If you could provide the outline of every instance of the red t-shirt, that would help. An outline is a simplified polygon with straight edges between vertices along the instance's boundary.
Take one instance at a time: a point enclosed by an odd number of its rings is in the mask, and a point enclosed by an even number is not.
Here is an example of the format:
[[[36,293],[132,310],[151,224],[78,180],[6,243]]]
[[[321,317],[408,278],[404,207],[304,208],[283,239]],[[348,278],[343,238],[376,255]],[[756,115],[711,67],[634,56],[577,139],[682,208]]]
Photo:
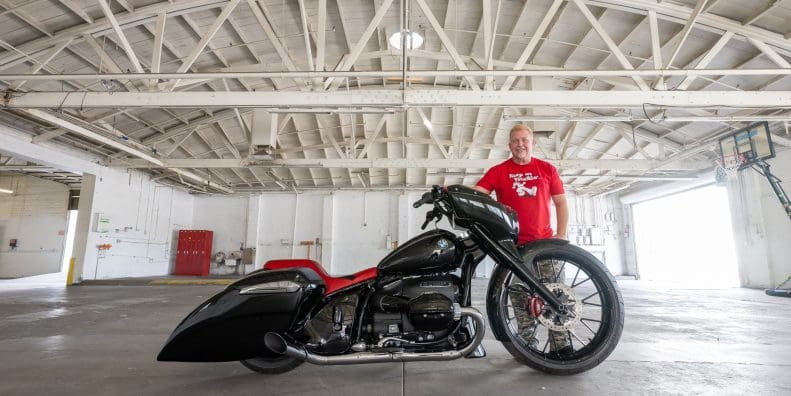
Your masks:
[[[477,185],[487,190],[495,192],[498,201],[512,208],[517,212],[520,229],[518,243],[520,244],[538,239],[552,238],[553,234],[550,222],[550,206],[551,196],[564,194],[564,188],[557,170],[552,164],[533,157],[527,165],[518,165],[510,159],[489,169]]]

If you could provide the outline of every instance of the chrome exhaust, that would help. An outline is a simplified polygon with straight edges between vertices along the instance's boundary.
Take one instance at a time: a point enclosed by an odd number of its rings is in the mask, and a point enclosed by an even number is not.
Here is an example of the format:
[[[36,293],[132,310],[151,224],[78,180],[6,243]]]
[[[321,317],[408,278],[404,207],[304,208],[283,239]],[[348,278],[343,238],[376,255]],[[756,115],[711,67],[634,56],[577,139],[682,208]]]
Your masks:
[[[289,343],[279,334],[272,332],[266,334],[264,340],[265,346],[273,352],[318,365],[343,365],[367,363],[436,361],[454,360],[466,356],[475,351],[482,341],[485,333],[485,324],[483,315],[476,308],[466,307],[461,309],[461,315],[469,317],[475,322],[475,335],[472,341],[465,347],[460,350],[426,353],[396,352],[360,352],[336,356],[325,356],[313,354],[298,346]]]

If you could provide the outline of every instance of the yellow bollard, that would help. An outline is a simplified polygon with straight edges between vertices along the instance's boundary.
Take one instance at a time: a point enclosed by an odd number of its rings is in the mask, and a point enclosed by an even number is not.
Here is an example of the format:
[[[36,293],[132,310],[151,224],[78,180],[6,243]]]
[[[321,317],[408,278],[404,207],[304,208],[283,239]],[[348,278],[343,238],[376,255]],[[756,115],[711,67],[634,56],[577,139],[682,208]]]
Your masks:
[[[72,257],[69,262],[69,267],[67,275],[66,286],[68,286],[72,285],[73,281],[73,276],[74,266],[76,258]]]

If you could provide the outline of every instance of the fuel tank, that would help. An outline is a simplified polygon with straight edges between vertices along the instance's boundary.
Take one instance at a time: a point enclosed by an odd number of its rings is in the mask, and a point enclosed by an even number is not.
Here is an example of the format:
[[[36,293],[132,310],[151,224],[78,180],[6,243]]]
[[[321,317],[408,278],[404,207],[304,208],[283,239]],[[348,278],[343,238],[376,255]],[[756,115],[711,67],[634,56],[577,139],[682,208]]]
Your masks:
[[[176,327],[158,356],[158,361],[212,362],[242,360],[262,356],[268,353],[264,346],[263,337],[269,331],[287,331],[303,323],[308,313],[322,298],[325,286],[320,276],[310,269],[303,268],[279,270],[259,270],[241,279],[201,304]]]
[[[451,271],[457,268],[461,263],[464,250],[453,233],[446,230],[437,229],[426,232],[411,239],[387,255],[379,264],[377,268],[379,273],[384,275],[419,274],[433,273]]]

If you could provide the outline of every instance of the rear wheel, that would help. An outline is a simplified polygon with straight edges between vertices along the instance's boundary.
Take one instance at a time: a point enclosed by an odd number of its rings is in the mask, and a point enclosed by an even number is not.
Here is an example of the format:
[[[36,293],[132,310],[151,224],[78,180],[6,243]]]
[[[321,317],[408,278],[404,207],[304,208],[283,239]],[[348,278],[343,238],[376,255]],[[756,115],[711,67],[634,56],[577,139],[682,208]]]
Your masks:
[[[293,358],[285,356],[263,356],[255,358],[239,361],[247,368],[255,372],[263,374],[278,374],[290,371],[302,364],[303,360]]]
[[[621,293],[614,279],[601,262],[586,251],[573,245],[545,246],[526,263],[532,271],[567,307],[567,313],[563,315],[554,314],[527,284],[521,281],[505,266],[498,266],[493,273],[487,297],[487,309],[492,327],[510,353],[519,361],[537,370],[558,375],[570,375],[588,370],[596,366],[609,356],[619,341],[624,323],[624,308]]]

